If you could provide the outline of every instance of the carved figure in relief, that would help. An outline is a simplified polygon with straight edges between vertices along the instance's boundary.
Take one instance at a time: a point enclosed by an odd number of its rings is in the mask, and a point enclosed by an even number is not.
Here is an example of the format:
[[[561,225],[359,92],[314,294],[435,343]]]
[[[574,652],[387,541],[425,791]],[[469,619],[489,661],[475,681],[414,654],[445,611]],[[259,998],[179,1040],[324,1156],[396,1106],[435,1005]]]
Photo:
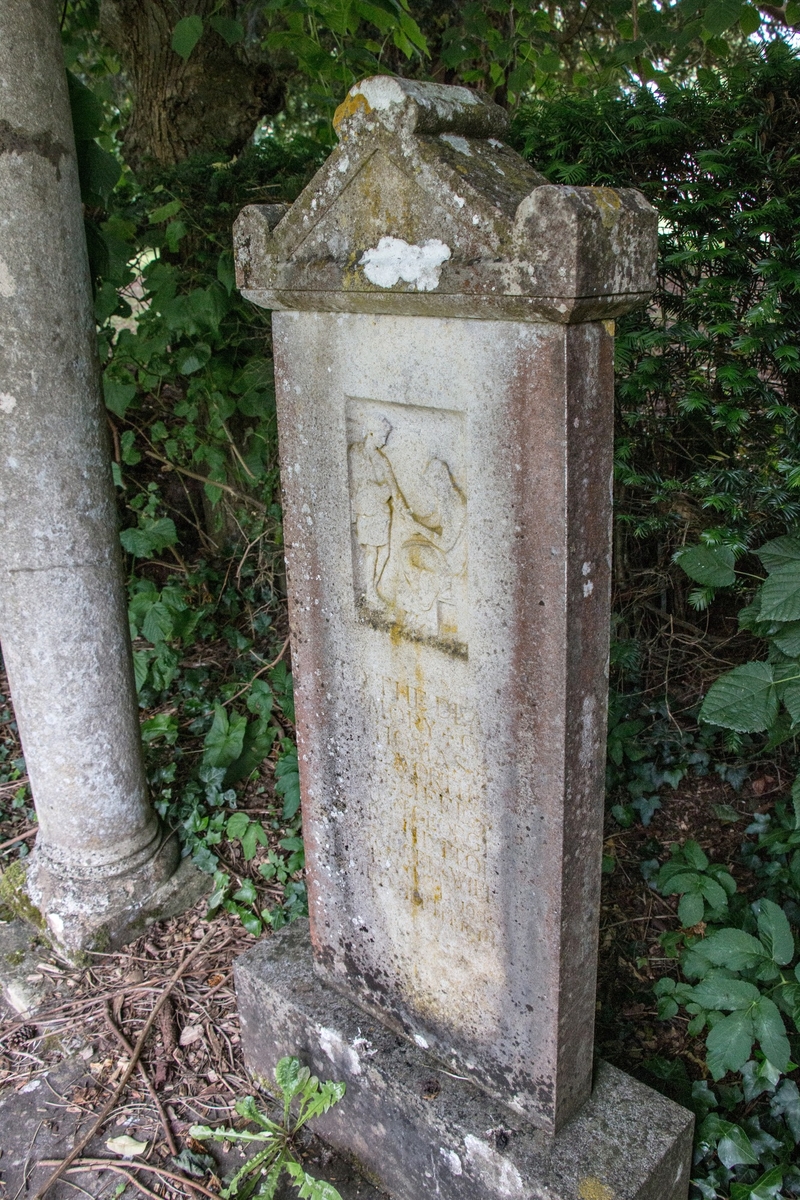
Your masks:
[[[429,452],[420,437],[400,436],[387,417],[382,414],[348,449],[355,542],[359,548],[362,603],[376,615],[387,617],[411,633],[452,642],[459,637],[458,618],[466,576],[466,497],[443,458]]]

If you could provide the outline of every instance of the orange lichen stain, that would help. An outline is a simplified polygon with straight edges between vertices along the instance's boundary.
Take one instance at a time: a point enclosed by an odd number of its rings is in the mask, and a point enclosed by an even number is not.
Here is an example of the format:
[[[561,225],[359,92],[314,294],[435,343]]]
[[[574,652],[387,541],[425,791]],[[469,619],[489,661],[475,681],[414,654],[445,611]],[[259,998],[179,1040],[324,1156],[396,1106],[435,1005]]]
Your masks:
[[[335,130],[338,134],[341,126],[347,119],[362,108],[367,115],[372,111],[371,107],[364,96],[360,93],[353,95],[348,94],[335,111],[332,122]]]
[[[621,206],[621,201],[618,194],[613,188],[593,187],[590,189],[601,213],[601,220],[605,228],[612,228],[618,219],[618,213]]]
[[[615,1192],[594,1176],[584,1177],[579,1183],[578,1188],[578,1195],[581,1200],[615,1200]]]

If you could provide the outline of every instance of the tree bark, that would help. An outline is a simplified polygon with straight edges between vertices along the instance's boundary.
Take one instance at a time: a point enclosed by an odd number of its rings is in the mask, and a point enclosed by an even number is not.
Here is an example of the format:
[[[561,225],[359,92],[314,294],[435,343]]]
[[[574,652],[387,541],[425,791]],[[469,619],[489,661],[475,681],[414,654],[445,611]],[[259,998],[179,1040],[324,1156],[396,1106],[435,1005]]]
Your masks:
[[[237,17],[237,3],[227,3],[220,11],[214,0],[102,0],[100,12],[100,35],[119,56],[127,76],[132,94],[131,118],[123,136],[126,161],[139,173],[174,165],[196,153],[211,152],[227,158],[239,152],[262,117],[279,111],[283,101],[283,84],[270,65],[242,43],[229,46],[217,32],[208,26],[186,62],[170,45],[174,28],[180,18],[194,14],[206,19],[210,14]]]

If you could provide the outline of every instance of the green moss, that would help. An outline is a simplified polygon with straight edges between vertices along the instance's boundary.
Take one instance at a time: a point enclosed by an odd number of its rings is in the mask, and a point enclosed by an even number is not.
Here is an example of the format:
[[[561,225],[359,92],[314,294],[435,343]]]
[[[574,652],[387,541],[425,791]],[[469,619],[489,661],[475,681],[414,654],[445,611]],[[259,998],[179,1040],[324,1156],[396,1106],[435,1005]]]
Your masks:
[[[26,872],[24,864],[18,861],[11,864],[4,872],[0,873],[0,919],[7,920],[20,918],[42,930],[46,925],[41,914],[29,899],[26,888]]]
[[[20,949],[9,953],[5,955],[5,961],[11,966],[17,966],[24,960],[25,954],[24,950]]]

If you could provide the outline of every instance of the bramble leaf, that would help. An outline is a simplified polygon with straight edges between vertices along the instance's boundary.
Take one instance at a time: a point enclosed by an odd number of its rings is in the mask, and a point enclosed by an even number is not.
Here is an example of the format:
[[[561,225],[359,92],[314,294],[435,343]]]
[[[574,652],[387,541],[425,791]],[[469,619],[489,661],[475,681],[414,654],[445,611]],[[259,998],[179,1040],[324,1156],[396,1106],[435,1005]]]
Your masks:
[[[701,707],[700,716],[702,721],[743,732],[758,732],[768,729],[774,722],[778,713],[778,698],[771,664],[763,662],[751,662],[736,668],[720,677],[709,690]]]
[[[749,1058],[754,1037],[752,1016],[748,1010],[736,1010],[717,1022],[707,1036],[707,1062],[713,1078],[717,1080],[721,1078],[729,1071],[738,1071]]]
[[[789,964],[794,955],[794,940],[788,920],[782,908],[771,900],[762,897],[759,903],[758,926],[761,941],[776,963],[783,965]]]
[[[733,551],[723,546],[697,545],[682,551],[675,557],[678,564],[692,580],[701,584],[714,587],[729,586],[735,582],[734,564],[735,560]]]
[[[761,608],[760,619],[764,621],[792,621],[800,619],[800,564],[796,562],[789,562],[774,569],[768,576],[761,588]]]

